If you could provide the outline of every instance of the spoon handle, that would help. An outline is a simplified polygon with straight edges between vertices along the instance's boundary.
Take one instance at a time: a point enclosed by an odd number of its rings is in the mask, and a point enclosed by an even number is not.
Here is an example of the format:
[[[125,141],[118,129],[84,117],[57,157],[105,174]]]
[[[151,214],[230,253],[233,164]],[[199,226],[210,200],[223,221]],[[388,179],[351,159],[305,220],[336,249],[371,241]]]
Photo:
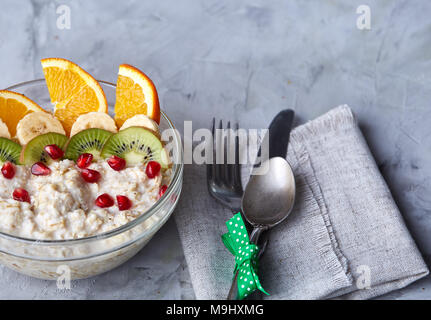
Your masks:
[[[267,228],[260,227],[256,226],[257,227],[254,227],[251,233],[250,238],[250,242],[256,244],[257,244],[261,234],[262,234],[263,231],[267,229]]]
[[[227,298],[227,300],[236,300],[238,295],[238,285],[237,283],[238,271],[234,274],[234,278],[230,289]],[[254,243],[255,244],[257,243],[261,234],[265,229],[266,228],[258,227],[254,227],[251,233],[250,238],[250,242]]]

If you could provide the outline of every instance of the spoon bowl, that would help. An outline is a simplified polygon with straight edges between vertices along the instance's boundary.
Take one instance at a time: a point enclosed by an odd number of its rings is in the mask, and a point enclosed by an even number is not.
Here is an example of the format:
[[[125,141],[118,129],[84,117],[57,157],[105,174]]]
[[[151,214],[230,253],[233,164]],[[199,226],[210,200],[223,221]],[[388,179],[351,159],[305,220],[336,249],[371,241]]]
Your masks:
[[[258,228],[268,229],[282,222],[290,213],[293,207],[296,189],[293,172],[289,164],[284,158],[279,157],[275,157],[268,160],[262,165],[267,166],[267,172],[262,175],[252,175],[247,185],[242,201],[242,211],[244,216],[251,225]]]

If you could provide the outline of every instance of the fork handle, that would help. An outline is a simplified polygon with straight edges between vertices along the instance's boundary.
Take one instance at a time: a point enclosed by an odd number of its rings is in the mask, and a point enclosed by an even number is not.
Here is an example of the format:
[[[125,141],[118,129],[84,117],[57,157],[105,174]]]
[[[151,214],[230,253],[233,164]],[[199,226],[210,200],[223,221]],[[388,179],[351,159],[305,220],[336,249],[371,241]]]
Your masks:
[[[237,270],[234,276],[234,280],[233,278],[232,284],[227,297],[227,300],[236,300],[238,295],[238,286],[237,282],[238,272]]]
[[[237,270],[236,272],[233,279],[232,284],[227,297],[227,300],[237,300],[238,292],[238,286],[237,282],[238,272]],[[251,233],[250,238],[250,242],[255,243],[255,245],[258,241],[261,234],[265,229],[266,228],[258,227],[254,227],[252,232]]]

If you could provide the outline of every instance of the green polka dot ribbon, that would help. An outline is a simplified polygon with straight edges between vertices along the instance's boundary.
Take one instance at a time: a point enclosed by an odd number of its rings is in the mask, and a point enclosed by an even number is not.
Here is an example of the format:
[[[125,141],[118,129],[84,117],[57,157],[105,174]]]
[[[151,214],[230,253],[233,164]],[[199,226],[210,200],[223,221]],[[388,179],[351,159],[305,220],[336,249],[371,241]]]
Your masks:
[[[235,257],[235,264],[234,275],[238,270],[238,276],[237,280],[238,286],[238,299],[242,300],[257,289],[268,295],[269,295],[263,288],[260,283],[257,273],[258,267],[258,261],[257,256],[259,251],[257,245],[250,243],[249,237],[243,220],[240,213],[238,213],[225,223],[229,232],[222,235],[222,241],[227,248]]]

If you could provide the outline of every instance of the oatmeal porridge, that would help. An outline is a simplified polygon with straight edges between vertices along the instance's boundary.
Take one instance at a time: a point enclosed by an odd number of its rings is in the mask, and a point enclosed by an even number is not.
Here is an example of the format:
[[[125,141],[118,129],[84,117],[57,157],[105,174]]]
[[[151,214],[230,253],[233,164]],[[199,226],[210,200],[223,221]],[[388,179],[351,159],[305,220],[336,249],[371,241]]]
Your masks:
[[[90,164],[89,168],[98,171],[101,177],[98,183],[87,183],[82,177],[79,169],[71,159],[53,163],[50,167],[51,171],[50,175],[44,176],[38,176],[32,175],[29,166],[17,166],[14,179],[0,179],[0,231],[26,238],[41,239],[69,239],[87,237],[111,230],[130,222],[150,208],[159,199],[159,191],[162,184],[162,173],[151,179],[146,176],[144,164],[128,167],[121,171],[114,171],[105,160]],[[127,195],[132,204],[131,209],[120,211],[117,205],[106,208],[99,208],[95,203],[96,198],[101,194]],[[23,188],[29,192],[31,203],[17,201],[11,198],[11,191],[17,188]]]

